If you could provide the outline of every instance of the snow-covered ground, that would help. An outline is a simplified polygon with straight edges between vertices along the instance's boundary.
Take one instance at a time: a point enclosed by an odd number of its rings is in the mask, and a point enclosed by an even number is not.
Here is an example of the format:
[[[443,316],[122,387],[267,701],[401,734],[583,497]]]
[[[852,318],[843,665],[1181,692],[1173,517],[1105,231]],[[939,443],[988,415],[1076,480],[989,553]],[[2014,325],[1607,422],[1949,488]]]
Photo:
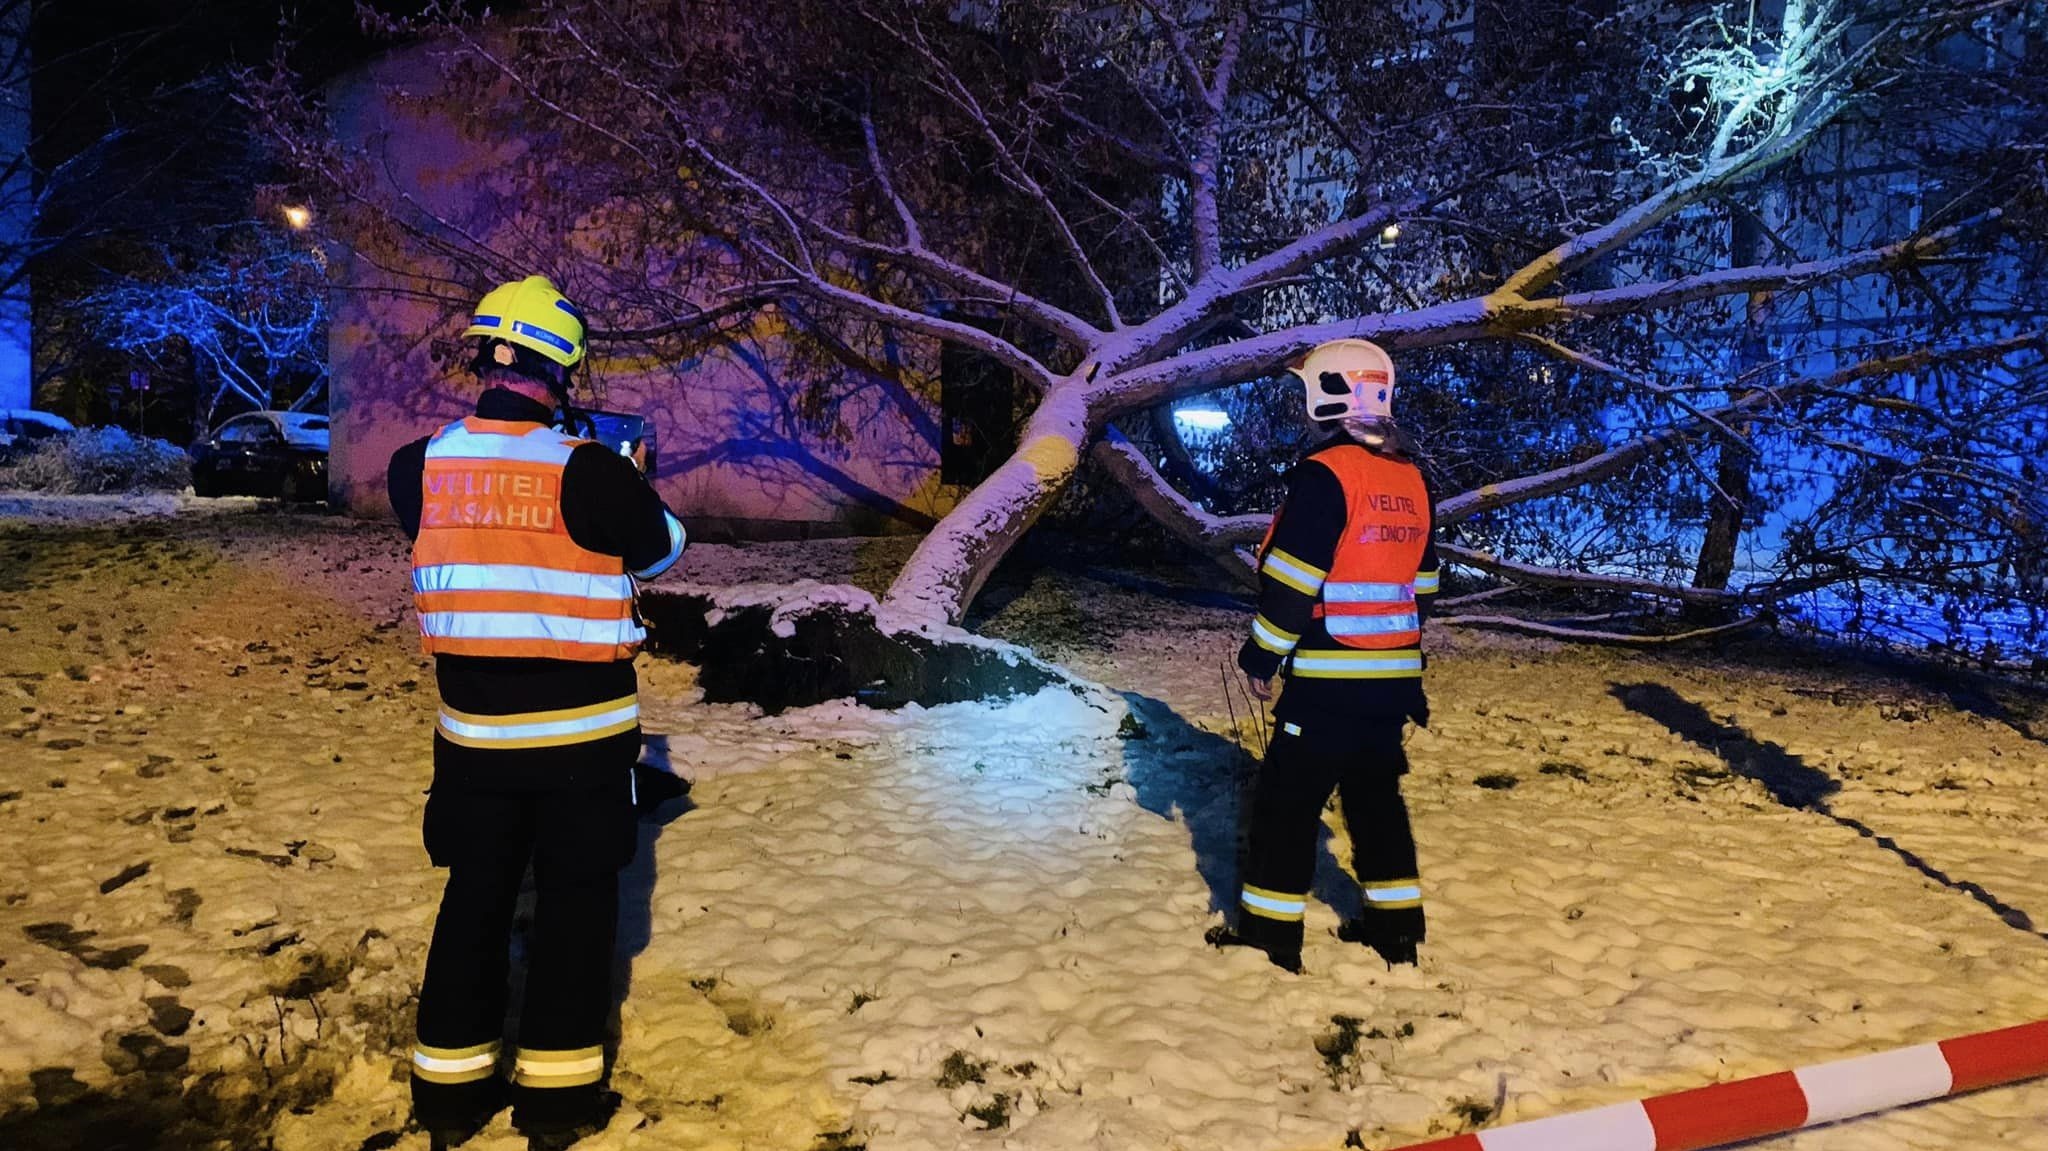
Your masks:
[[[1432,925],[1421,968],[1394,972],[1331,935],[1337,913],[1312,906],[1304,977],[1201,943],[1230,887],[1238,746],[1259,738],[1223,685],[1245,618],[1063,574],[992,592],[985,631],[1015,637],[1124,694],[1135,722],[1063,691],[1011,702],[878,713],[835,703],[765,718],[746,706],[701,704],[689,666],[643,660],[651,749],[694,780],[693,809],[644,830],[623,913],[630,974],[614,1082],[627,1106],[590,1148],[1215,1149],[1374,1147],[2048,1016],[2048,723],[2024,701],[1938,696],[1850,667],[1732,665],[1468,637],[1436,636],[1433,728],[1412,736],[1410,783]],[[202,517],[0,520],[0,1037],[0,1147],[236,1146],[325,1151],[427,1146],[403,1127],[411,1004],[440,886],[417,841],[434,693],[404,606],[403,552],[391,529],[260,511]],[[2048,1084],[2036,1082],[1765,1142],[1771,1149],[2048,1148]],[[686,578],[698,583],[885,578],[900,540],[695,549]],[[1340,835],[1318,884],[1342,904]],[[471,1146],[523,1147],[502,1125]]]

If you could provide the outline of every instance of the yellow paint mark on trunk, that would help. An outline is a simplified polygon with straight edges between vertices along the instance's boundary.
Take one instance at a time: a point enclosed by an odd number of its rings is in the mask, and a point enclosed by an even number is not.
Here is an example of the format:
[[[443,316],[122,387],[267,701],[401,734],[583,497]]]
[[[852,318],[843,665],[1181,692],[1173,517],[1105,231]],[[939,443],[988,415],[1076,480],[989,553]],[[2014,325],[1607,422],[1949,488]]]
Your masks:
[[[1070,472],[1078,465],[1078,451],[1075,444],[1067,438],[1049,433],[1032,438],[1018,450],[1017,457],[1031,466],[1038,476],[1048,478]]]

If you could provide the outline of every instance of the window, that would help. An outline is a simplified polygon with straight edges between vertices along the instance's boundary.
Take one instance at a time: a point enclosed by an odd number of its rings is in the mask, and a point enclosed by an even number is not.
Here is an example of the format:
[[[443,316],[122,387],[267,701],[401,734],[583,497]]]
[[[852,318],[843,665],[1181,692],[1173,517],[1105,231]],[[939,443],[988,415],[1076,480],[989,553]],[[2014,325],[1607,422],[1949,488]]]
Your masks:
[[[941,451],[941,483],[971,486],[982,482],[1013,449],[1017,433],[1014,399],[1015,377],[1008,367],[981,352],[947,343],[940,354],[940,404],[943,423]]]

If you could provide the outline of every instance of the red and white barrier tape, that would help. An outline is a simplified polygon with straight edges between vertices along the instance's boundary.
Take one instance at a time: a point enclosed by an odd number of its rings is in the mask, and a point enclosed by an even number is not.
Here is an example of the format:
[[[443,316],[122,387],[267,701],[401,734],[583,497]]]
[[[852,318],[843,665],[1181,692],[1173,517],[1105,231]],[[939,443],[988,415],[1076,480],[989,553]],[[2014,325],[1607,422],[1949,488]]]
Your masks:
[[[1412,1145],[1397,1151],[1698,1151],[1968,1091],[2048,1075],[2048,1020],[1710,1086],[1587,1111],[1560,1115]]]

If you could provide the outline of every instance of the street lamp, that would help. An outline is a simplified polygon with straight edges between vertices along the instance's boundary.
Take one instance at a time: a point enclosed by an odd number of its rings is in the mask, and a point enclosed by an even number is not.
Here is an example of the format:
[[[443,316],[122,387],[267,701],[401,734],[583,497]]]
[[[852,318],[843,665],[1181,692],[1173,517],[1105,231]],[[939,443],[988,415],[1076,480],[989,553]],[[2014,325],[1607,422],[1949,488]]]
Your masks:
[[[284,218],[289,227],[297,231],[304,231],[309,227],[312,219],[312,211],[309,206],[297,204],[290,204],[282,207],[281,211]]]

